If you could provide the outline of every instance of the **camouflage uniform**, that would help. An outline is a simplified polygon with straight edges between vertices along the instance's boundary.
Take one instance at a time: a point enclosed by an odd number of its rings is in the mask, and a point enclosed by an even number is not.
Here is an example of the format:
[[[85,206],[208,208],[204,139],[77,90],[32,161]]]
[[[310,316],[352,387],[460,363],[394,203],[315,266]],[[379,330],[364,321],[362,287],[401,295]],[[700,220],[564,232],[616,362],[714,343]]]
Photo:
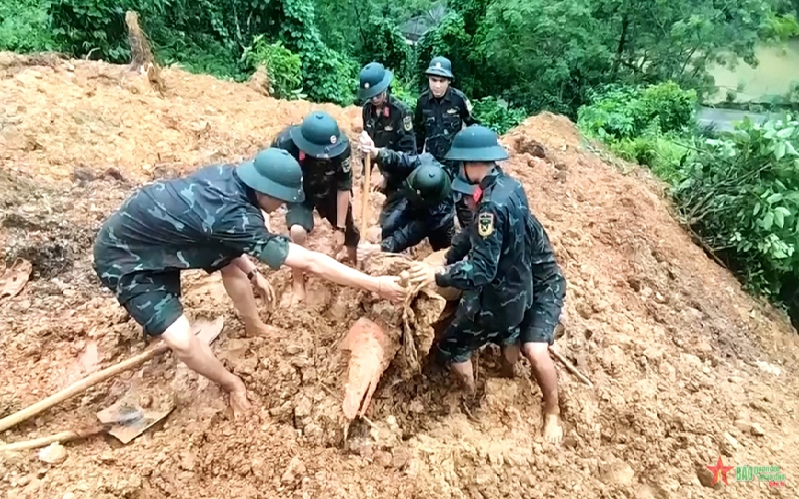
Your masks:
[[[396,151],[412,154],[417,151],[415,135],[413,129],[412,117],[409,108],[401,101],[389,94],[384,105],[378,109],[369,100],[363,107],[362,113],[364,129],[372,139],[377,148],[386,148]]]
[[[303,172],[303,185],[306,199],[302,202],[289,204],[286,216],[286,226],[299,225],[309,234],[314,228],[313,210],[316,209],[320,216],[328,220],[333,227],[337,227],[337,192],[352,190],[351,154],[350,145],[341,154],[333,158],[315,158],[302,152],[290,137],[291,126],[283,130],[273,141],[272,146],[289,152],[299,163]],[[345,247],[356,247],[361,236],[354,223],[351,202],[346,216]]]
[[[534,237],[532,251],[533,304],[526,312],[520,327],[520,335],[521,343],[547,343],[551,345],[554,341],[554,330],[559,320],[566,292],[566,281],[555,259],[553,249],[545,230],[536,217],[531,212],[530,217]]]
[[[533,302],[532,251],[534,235],[527,198],[521,184],[496,166],[494,171],[483,179],[476,194],[477,202],[475,222],[455,235],[446,258],[447,271],[436,275],[436,284],[445,287],[454,287],[464,291],[454,320],[444,332],[439,345],[439,351],[443,360],[459,363],[469,359],[472,352],[490,341],[505,346],[519,342],[520,325]]]
[[[271,234],[265,228],[263,215],[253,191],[242,182],[232,165],[205,167],[186,177],[156,182],[143,187],[124,202],[120,209],[105,221],[94,242],[94,268],[102,284],[114,292],[119,302],[149,335],[160,335],[182,315],[180,271],[186,269],[203,269],[210,273],[225,267],[242,254],[252,255],[277,270],[288,256],[289,242],[285,237]]]
[[[383,237],[381,244],[382,251],[397,253],[418,244],[427,238],[435,252],[449,246],[455,230],[454,223],[454,205],[451,195],[446,195],[442,201],[430,205],[412,200],[407,186],[403,187],[403,183],[414,170],[425,165],[433,165],[440,166],[430,154],[412,155],[384,149],[380,152],[378,163],[386,173],[386,179],[396,183],[396,190],[399,201],[392,212],[388,213],[384,210],[381,214],[381,225]]]
[[[423,149],[432,154],[440,163],[446,167],[453,178],[457,176],[460,169],[460,162],[446,161],[445,157],[451,146],[455,135],[464,127],[477,123],[471,112],[472,107],[467,97],[459,90],[449,87],[444,95],[439,99],[432,96],[429,89],[422,93],[417,102],[414,118],[413,126],[416,136],[416,144],[417,152],[421,153]],[[461,196],[456,194],[455,198],[458,219],[462,228],[468,226],[471,221],[471,212],[465,205]]]
[[[412,154],[416,152],[415,136],[413,132],[412,116],[406,105],[389,94],[386,103],[378,110],[369,100],[363,107],[363,115],[364,129],[372,139],[376,147]],[[398,193],[399,187],[403,179],[398,179],[387,174],[378,162],[378,167],[385,181],[379,190],[386,196],[380,215],[381,220],[397,208],[402,198]]]

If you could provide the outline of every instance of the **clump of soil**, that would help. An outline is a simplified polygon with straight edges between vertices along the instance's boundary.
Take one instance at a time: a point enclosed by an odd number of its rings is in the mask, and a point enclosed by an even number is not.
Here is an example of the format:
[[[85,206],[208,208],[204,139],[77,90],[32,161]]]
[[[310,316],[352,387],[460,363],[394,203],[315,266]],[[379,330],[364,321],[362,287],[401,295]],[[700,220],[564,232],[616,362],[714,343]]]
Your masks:
[[[783,316],[748,297],[730,274],[709,260],[670,216],[659,184],[644,171],[630,166],[627,176],[584,149],[582,139],[567,119],[546,113],[529,119],[503,139],[512,151],[504,169],[524,182],[532,208],[547,229],[569,285],[558,348],[595,383],[592,390],[558,367],[566,441],[557,449],[540,439],[540,392],[524,362],[516,379],[499,378],[498,352],[491,346],[474,358],[483,399],[472,419],[461,410],[459,389],[448,374],[434,369],[407,371],[400,354],[383,375],[365,420],[357,420],[344,443],[341,411],[344,358],[338,344],[358,317],[377,317],[401,331],[403,311],[361,291],[309,278],[306,305],[262,310],[272,334],[247,338],[217,275],[186,271],[183,281],[184,305],[192,317],[225,315],[225,328],[212,349],[247,385],[256,411],[244,421],[233,421],[220,388],[193,373],[169,354],[101,385],[1,434],[6,443],[96,424],[95,414],[134,388],[172,391],[177,406],[169,418],[126,446],[104,436],[64,445],[65,460],[52,464],[40,462],[36,451],[0,455],[0,489],[11,497],[130,498],[169,497],[320,497],[531,498],[560,497],[713,498],[719,496],[702,473],[723,454],[725,465],[778,465],[789,475],[783,488],[760,483],[730,484],[736,497],[797,497],[791,471],[799,465],[797,410],[797,340]],[[311,109],[328,109],[348,133],[361,110],[272,100],[245,86],[163,67],[164,97],[119,67],[99,62],[1,56],[0,91],[8,104],[0,108],[0,243],[5,261],[25,252],[34,259],[34,277],[17,296],[0,301],[0,416],[23,408],[87,375],[144,349],[141,330],[93,278],[91,240],[103,219],[118,207],[134,186],[163,175],[180,175],[210,162],[237,161],[267,144],[283,126],[300,121]],[[308,246],[329,254],[333,231],[319,219]],[[290,290],[289,270],[268,273],[281,298]],[[433,301],[410,310],[424,323]],[[271,217],[274,231],[284,232],[283,211]],[[48,242],[65,248],[51,264]],[[101,175],[113,167],[127,183]],[[359,188],[354,189],[355,213],[360,213]],[[372,199],[373,223],[380,200]]]

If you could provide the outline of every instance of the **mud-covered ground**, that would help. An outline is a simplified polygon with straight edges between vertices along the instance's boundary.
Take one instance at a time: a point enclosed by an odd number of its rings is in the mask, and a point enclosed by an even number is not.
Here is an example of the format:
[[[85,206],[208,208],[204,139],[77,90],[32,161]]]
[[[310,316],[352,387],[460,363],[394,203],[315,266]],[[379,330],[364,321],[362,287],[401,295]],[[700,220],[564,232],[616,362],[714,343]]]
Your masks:
[[[194,317],[224,315],[225,327],[213,350],[246,382],[257,409],[247,421],[233,421],[219,389],[167,355],[100,385],[0,435],[5,444],[96,424],[95,413],[131,390],[144,396],[171,395],[177,407],[166,420],[126,446],[107,436],[66,444],[67,458],[59,464],[45,464],[34,450],[0,455],[0,489],[9,497],[103,498],[392,497],[496,499],[553,497],[625,498],[797,497],[797,339],[782,315],[748,297],[732,276],[707,257],[671,218],[656,183],[645,172],[592,153],[566,119],[546,114],[530,119],[503,139],[513,150],[506,169],[524,182],[533,208],[549,232],[569,284],[559,349],[593,380],[591,389],[558,366],[566,437],[561,448],[545,444],[540,437],[540,392],[523,364],[515,381],[497,377],[497,352],[490,349],[479,355],[478,376],[486,396],[474,419],[461,412],[456,386],[441,373],[404,378],[390,367],[374,397],[367,422],[356,421],[345,444],[341,439],[342,359],[337,344],[357,317],[392,312],[368,294],[310,279],[309,304],[298,309],[281,306],[262,315],[273,328],[269,337],[247,338],[217,275],[187,271],[183,280],[185,306]],[[141,331],[96,279],[91,267],[91,243],[100,223],[137,185],[155,178],[180,174],[215,161],[236,161],[265,146],[284,125],[297,122],[311,109],[326,108],[349,133],[360,110],[272,100],[245,86],[165,69],[166,97],[151,91],[144,80],[122,68],[94,62],[0,55],[0,255],[8,265],[21,256],[34,264],[32,279],[18,296],[0,300],[0,417],[19,410],[93,372],[143,350]],[[785,487],[733,482],[710,487],[709,466],[722,454],[726,465],[779,466],[786,477]],[[331,230],[320,222],[310,246],[328,252]],[[269,273],[279,292],[285,291],[289,271]],[[272,219],[275,230],[285,230],[281,213]]]

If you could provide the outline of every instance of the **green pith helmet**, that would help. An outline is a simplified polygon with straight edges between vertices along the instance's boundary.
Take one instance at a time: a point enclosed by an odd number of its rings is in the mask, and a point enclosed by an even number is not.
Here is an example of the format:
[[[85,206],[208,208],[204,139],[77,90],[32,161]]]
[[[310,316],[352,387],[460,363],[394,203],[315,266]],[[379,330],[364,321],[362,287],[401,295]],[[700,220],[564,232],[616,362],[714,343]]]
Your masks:
[[[421,203],[429,205],[435,205],[441,202],[450,195],[451,189],[451,183],[449,177],[440,164],[429,160],[422,160],[421,165],[412,171],[406,180],[406,185],[411,194],[411,200],[417,204]]]
[[[253,160],[242,163],[237,166],[236,172],[243,183],[254,190],[261,193],[283,201],[292,203],[304,201],[303,178],[301,167],[294,157],[285,150],[276,148],[269,148],[258,152]]]
[[[428,76],[437,76],[447,78],[454,81],[454,76],[452,72],[452,66],[451,62],[448,58],[441,56],[437,56],[432,59],[425,73]]]
[[[497,134],[490,129],[480,125],[475,124],[465,128],[458,132],[454,138],[450,149],[446,155],[445,159],[449,161],[476,162],[490,162],[506,160],[509,156],[507,151],[499,143]]]
[[[360,72],[358,97],[364,101],[372,98],[385,91],[390,85],[393,80],[394,75],[381,64],[377,62],[373,62],[366,65]]]
[[[315,111],[304,119],[301,125],[292,127],[290,134],[292,140],[301,151],[310,156],[318,158],[333,158],[344,152],[349,144],[346,135],[342,134],[336,121],[327,113],[323,111]]]

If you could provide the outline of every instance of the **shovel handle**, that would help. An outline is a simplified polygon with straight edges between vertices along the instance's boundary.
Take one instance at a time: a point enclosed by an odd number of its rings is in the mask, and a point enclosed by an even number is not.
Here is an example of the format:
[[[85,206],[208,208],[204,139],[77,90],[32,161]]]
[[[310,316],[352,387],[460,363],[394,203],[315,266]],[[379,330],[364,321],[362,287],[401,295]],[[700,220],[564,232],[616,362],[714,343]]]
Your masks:
[[[0,420],[0,432],[18,424],[48,409],[65,400],[83,392],[89,388],[118,374],[140,365],[152,358],[167,351],[169,347],[164,343],[160,344],[124,361],[92,374],[62,390],[30,406]]]
[[[103,431],[103,426],[75,431],[65,431],[52,435],[35,439],[8,444],[0,446],[0,452],[17,451],[39,448],[44,447],[56,442],[61,443],[88,437],[99,434]]]
[[[369,209],[369,202],[371,187],[371,174],[372,166],[371,157],[368,153],[364,158],[365,168],[365,174],[363,178],[363,184],[361,200],[361,219],[360,224],[361,238],[365,238],[368,227]]]

